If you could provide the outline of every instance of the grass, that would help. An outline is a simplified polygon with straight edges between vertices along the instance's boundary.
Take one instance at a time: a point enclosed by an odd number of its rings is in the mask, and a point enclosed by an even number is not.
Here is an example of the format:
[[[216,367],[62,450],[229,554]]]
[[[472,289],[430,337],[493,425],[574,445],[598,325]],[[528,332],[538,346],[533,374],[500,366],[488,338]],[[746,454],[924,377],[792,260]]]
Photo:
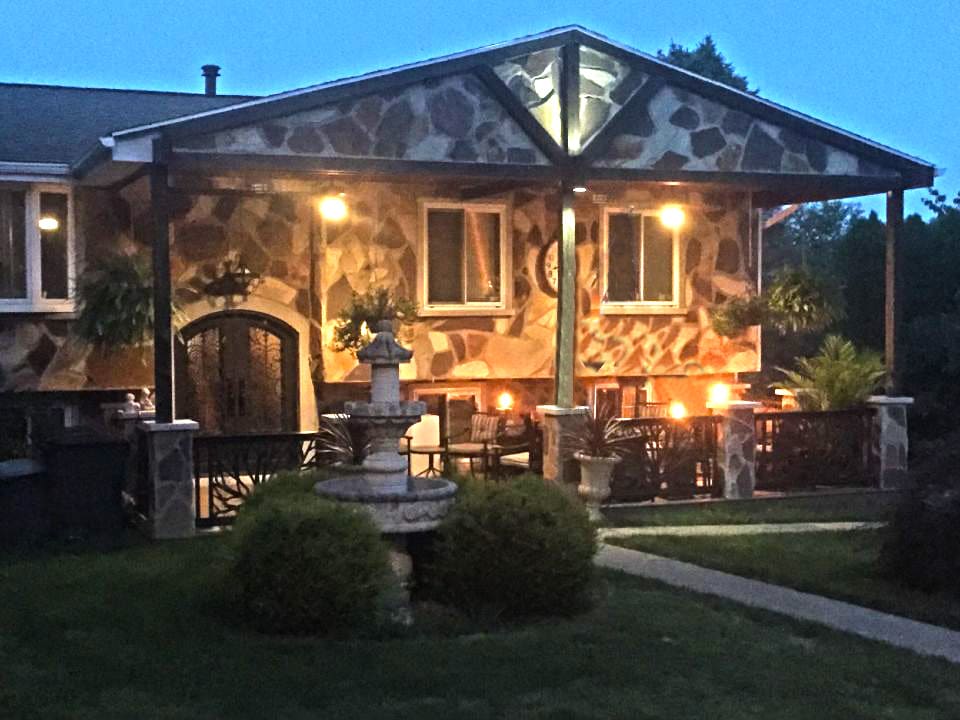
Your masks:
[[[758,498],[746,500],[714,501],[695,503],[669,503],[622,507],[611,506],[603,509],[609,526],[657,526],[713,524],[733,524],[888,520],[900,498],[899,493],[855,492],[832,493],[826,492],[811,496]]]
[[[595,611],[575,619],[544,622],[494,633],[373,640],[280,639],[241,632],[204,608],[204,585],[220,553],[222,538],[203,539],[137,547],[106,553],[0,559],[0,717],[84,720],[122,718],[197,720],[204,718],[565,718],[687,718],[700,717],[847,720],[883,718],[918,720],[960,716],[960,672],[955,666],[821,628],[612,573],[604,574],[604,598]]]
[[[630,548],[691,562],[695,564],[851,602],[895,614],[960,630],[960,601],[945,594],[929,594],[906,588],[880,575],[877,560],[883,536],[882,531],[855,531],[851,532],[823,532],[800,534],[765,534],[749,536],[695,537],[638,536],[610,542]]]

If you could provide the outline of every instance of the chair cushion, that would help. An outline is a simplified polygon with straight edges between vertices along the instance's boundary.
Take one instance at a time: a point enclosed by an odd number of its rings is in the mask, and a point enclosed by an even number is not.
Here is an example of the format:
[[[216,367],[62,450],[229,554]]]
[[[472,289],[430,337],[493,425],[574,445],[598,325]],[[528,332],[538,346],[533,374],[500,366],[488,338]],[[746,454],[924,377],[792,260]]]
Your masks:
[[[500,418],[495,415],[476,413],[471,418],[471,426],[470,441],[475,443],[490,442],[495,442],[498,434]]]
[[[528,469],[530,468],[530,456],[529,452],[519,452],[500,456],[500,463],[507,466]]]

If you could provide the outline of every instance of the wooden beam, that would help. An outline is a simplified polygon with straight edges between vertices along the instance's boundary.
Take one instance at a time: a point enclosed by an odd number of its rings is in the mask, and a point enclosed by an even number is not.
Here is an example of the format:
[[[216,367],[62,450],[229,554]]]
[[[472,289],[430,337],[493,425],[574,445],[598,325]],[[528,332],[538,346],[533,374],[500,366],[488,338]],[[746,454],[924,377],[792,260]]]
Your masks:
[[[171,309],[172,292],[171,287],[169,222],[170,216],[167,158],[168,154],[162,140],[154,140],[154,162],[151,166],[149,175],[150,185],[150,199],[153,221],[153,243],[152,254],[154,321],[154,362],[156,423],[171,423],[175,416],[173,389],[173,339]]]
[[[581,137],[579,107],[580,85],[579,44],[571,43],[563,46],[561,51],[562,65],[560,94],[561,102],[561,130],[562,144],[567,156],[572,157],[580,154],[581,149]]]
[[[902,351],[899,337],[902,313],[902,291],[903,281],[902,254],[900,246],[903,217],[904,193],[902,189],[888,192],[886,196],[885,257],[884,352],[887,372],[886,391],[888,395],[895,395],[900,389],[900,374],[902,370]]]
[[[641,112],[645,112],[650,101],[666,84],[662,77],[649,77],[644,84],[635,91],[620,109],[600,130],[583,150],[581,156],[585,165],[599,158],[619,134],[629,132],[631,124]]]
[[[565,184],[561,191],[560,228],[560,237],[558,251],[559,266],[555,361],[555,404],[560,407],[569,408],[574,407],[574,392],[576,345],[576,284],[577,276],[575,240],[576,221],[574,207],[574,195],[571,186]]]
[[[553,164],[561,164],[565,158],[563,150],[509,88],[489,66],[479,66],[474,69],[474,73],[490,93],[503,107],[511,118],[519,125],[522,130]]]

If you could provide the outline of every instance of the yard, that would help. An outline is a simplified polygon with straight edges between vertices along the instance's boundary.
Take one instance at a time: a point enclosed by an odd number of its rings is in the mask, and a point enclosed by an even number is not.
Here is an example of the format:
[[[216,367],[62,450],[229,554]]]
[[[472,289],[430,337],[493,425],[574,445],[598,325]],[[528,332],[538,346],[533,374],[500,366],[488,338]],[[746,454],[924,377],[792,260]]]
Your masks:
[[[702,566],[773,583],[960,630],[960,602],[947,596],[910,590],[880,576],[877,563],[883,536],[883,531],[866,530],[849,532],[822,532],[799,534],[767,534],[744,536],[710,537],[703,536],[687,537],[644,536],[608,541],[614,544],[686,561]]]
[[[204,606],[203,588],[218,560],[223,537],[207,537],[181,542],[130,547],[110,553],[59,554],[0,559],[0,716],[23,718],[157,718],[172,719],[292,717],[381,718],[417,717],[690,718],[907,718],[917,720],[960,716],[960,672],[946,662],[916,657],[888,647],[719,601],[610,573],[602,575],[605,599],[588,615],[574,619],[456,636],[412,636],[389,640],[330,641],[274,638],[239,632]]]

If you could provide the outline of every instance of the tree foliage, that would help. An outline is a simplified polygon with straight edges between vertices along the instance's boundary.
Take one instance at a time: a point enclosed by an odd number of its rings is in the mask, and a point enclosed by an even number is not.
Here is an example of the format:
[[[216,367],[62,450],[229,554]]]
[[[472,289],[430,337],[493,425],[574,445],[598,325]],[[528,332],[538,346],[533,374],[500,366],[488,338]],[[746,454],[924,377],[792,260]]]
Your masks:
[[[758,91],[750,89],[747,77],[736,72],[735,68],[718,49],[711,35],[707,35],[692,50],[677,43],[671,42],[667,51],[658,50],[657,57],[671,64],[702,76],[746,92],[756,93]]]

